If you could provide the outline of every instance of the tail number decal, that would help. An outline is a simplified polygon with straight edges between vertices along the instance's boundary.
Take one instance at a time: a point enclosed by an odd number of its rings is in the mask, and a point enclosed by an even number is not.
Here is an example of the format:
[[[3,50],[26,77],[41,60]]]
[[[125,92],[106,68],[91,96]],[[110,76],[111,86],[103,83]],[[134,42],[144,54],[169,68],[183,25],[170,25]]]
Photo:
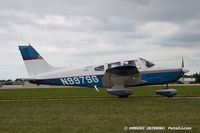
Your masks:
[[[91,76],[86,76],[74,77],[60,78],[60,82],[61,81],[63,85],[74,85],[87,84],[98,83],[99,81],[98,77],[95,75]]]

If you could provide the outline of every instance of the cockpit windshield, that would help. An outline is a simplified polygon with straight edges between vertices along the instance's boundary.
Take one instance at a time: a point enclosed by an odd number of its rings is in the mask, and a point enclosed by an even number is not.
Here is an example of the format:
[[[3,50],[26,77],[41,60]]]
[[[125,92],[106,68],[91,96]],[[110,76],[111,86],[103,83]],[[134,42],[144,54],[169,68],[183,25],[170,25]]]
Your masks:
[[[144,63],[145,66],[149,68],[155,65],[155,64],[142,58],[139,59]]]

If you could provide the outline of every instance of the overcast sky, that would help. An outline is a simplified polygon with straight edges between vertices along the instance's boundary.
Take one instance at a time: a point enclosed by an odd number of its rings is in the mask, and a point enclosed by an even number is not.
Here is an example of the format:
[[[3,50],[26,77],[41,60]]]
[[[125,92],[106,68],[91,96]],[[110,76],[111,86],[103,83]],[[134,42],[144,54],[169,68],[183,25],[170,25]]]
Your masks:
[[[162,66],[181,67],[181,57],[184,56],[185,60],[185,66],[190,69],[191,73],[200,72],[200,0],[0,0],[0,75],[0,79],[4,79],[22,77],[28,77],[24,64],[18,49],[18,45],[27,45],[31,43],[49,63],[55,66],[76,66],[96,64],[113,61],[121,59],[142,57],[152,61],[157,64]]]

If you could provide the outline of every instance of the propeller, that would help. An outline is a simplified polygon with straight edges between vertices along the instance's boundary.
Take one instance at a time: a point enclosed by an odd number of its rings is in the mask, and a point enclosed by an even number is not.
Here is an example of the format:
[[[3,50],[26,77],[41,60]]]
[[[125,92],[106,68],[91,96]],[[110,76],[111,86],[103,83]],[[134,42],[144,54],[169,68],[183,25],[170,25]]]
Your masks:
[[[184,59],[182,55],[182,68],[184,68]]]
[[[185,80],[185,73],[189,72],[189,70],[184,68],[185,67],[183,55],[182,58],[182,66],[181,64],[182,72],[182,76],[181,76],[183,80],[183,84]]]

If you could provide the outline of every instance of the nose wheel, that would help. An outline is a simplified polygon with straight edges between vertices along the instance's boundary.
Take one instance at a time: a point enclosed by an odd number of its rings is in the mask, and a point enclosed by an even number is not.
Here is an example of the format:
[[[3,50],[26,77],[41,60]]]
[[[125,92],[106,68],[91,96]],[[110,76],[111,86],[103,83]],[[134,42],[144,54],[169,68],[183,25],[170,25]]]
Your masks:
[[[166,89],[169,89],[169,85],[167,83],[166,85]]]
[[[177,90],[172,88],[169,88],[168,84],[166,84],[166,88],[158,90],[156,90],[156,94],[170,98],[171,97],[175,96],[177,94]]]

